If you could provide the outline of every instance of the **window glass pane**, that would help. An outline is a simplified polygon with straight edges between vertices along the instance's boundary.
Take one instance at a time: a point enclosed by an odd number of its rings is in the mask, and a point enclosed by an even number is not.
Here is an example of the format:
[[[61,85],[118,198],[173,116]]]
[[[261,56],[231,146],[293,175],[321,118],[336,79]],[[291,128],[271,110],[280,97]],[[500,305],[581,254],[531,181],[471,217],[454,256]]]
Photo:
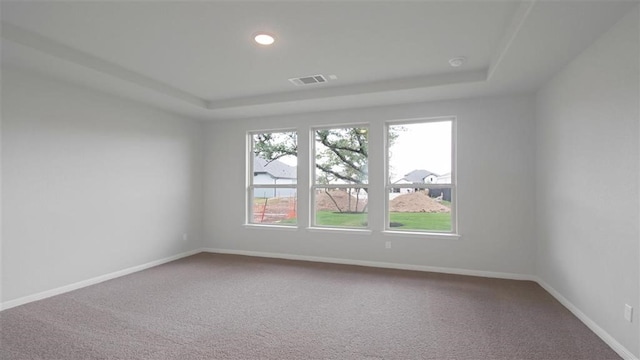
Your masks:
[[[389,181],[393,184],[433,183],[440,184],[451,184],[452,146],[452,121],[441,121],[439,122],[413,123],[398,125],[390,125],[388,132]]]
[[[391,188],[389,195],[389,228],[393,230],[422,231],[452,231],[451,220],[451,210],[452,188],[447,188]]]
[[[296,132],[274,132],[272,133],[261,133],[252,135],[252,146],[254,157],[252,164],[252,184],[295,184],[297,181],[297,137]]]
[[[314,131],[315,143],[315,152],[314,156],[315,162],[315,175],[314,180],[315,184],[368,184],[368,129],[365,127],[349,127],[347,128],[321,129]]]
[[[267,224],[279,224],[283,225],[296,224],[297,216],[297,205],[296,188],[254,188],[252,199],[252,223]]]
[[[368,219],[367,210],[367,193],[363,188],[339,189],[321,188],[315,190],[315,225],[321,226],[359,228],[366,228]]]

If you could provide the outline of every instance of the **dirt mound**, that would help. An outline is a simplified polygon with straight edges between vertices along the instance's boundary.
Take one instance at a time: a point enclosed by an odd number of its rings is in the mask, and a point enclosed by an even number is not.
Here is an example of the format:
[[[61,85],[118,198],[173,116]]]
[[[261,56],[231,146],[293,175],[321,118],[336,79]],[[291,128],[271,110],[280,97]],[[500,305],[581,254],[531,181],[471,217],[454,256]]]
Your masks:
[[[417,212],[440,213],[450,213],[450,208],[444,205],[433,198],[429,197],[426,191],[419,191],[417,192],[413,192],[397,196],[390,201],[390,212]]]
[[[329,190],[329,194],[325,193],[325,191],[318,191],[316,194],[317,211],[333,211],[352,212],[356,211],[361,212],[367,203],[367,200],[361,198],[357,201],[356,197],[343,190]],[[355,207],[357,202],[357,208]]]

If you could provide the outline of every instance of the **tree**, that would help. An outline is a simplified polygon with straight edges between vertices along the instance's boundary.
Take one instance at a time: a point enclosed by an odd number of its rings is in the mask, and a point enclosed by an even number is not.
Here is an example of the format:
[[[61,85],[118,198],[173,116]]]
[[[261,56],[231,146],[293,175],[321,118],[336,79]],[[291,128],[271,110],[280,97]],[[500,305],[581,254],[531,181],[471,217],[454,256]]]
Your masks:
[[[297,136],[296,132],[282,132],[278,133],[262,133],[253,135],[254,147],[254,154],[270,162],[286,156],[292,156],[297,157]]]
[[[321,184],[342,183],[362,184],[366,182],[368,173],[368,129],[361,127],[324,129],[314,131],[316,146],[316,169],[318,169],[318,180]],[[282,132],[280,133],[263,133],[254,135],[254,146],[255,154],[270,162],[286,156],[297,156],[297,140],[295,132]],[[398,133],[394,131],[388,134],[390,146],[397,139]]]
[[[315,131],[316,153],[316,167],[319,171],[317,177],[318,183],[325,184],[345,183],[350,184],[364,184],[368,182],[368,132],[366,128],[339,128],[337,129],[325,129]],[[359,199],[361,190],[368,191],[366,187],[356,187],[356,199],[352,203],[351,188],[347,189],[348,198],[347,211],[352,212],[352,204],[356,205],[353,212],[358,212]],[[326,187],[325,194],[332,200],[339,211],[343,211]],[[360,211],[364,213],[366,205]]]
[[[319,171],[317,182],[324,184],[338,183],[359,184],[363,184],[367,182],[368,176],[368,132],[366,128],[339,128],[335,129],[324,129],[315,131],[316,153],[316,167]]]
[[[317,170],[317,183],[322,184],[368,184],[368,129],[364,127],[353,127],[351,128],[344,128],[322,129],[314,131],[314,139],[316,148],[315,161],[315,166]],[[286,156],[297,156],[297,141],[295,132],[284,132],[282,133],[267,133],[254,135],[254,144],[255,154],[269,161],[276,160]],[[390,144],[399,136],[394,132],[388,135]],[[366,187],[358,187],[357,194],[360,190],[369,191]]]

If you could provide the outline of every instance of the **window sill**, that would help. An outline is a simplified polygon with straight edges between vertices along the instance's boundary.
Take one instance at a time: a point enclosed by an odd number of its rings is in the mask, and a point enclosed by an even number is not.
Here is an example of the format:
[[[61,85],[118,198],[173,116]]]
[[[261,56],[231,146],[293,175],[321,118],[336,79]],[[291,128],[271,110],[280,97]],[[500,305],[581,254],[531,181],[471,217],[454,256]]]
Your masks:
[[[454,233],[442,233],[428,232],[406,231],[400,231],[386,230],[381,233],[386,236],[397,236],[418,237],[436,239],[460,239],[462,235]]]
[[[259,229],[261,230],[266,229],[275,230],[294,231],[298,231],[298,229],[297,225],[282,225],[262,224],[243,224],[242,226],[248,229]]]
[[[348,234],[363,235],[369,235],[373,232],[369,229],[358,229],[342,228],[320,227],[309,227],[308,226],[307,231],[312,232],[328,232]]]

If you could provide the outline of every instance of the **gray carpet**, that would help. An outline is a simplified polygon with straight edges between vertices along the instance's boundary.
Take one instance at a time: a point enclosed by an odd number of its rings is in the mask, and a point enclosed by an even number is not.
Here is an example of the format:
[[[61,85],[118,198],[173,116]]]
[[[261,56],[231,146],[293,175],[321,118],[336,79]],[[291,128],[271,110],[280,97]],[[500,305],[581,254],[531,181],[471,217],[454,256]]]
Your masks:
[[[613,351],[566,309],[535,283],[461,276],[225,255],[200,254],[124,277],[4,311],[0,313],[0,359],[65,359],[150,359],[537,359],[620,359]]]

